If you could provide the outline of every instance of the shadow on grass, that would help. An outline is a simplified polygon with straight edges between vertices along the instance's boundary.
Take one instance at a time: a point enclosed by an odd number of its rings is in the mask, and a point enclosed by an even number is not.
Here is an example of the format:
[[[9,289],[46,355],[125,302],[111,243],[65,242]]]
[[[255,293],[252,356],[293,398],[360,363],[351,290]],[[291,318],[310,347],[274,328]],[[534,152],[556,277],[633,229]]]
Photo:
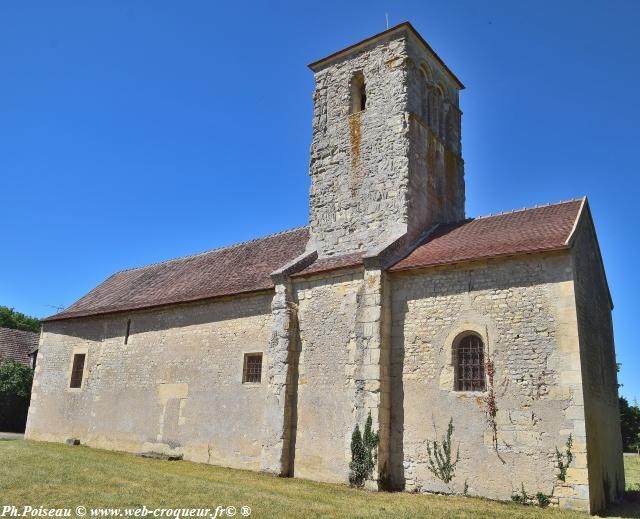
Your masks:
[[[624,501],[609,508],[606,512],[602,514],[602,517],[615,517],[636,519],[640,518],[640,490],[633,490],[631,491],[626,491]]]

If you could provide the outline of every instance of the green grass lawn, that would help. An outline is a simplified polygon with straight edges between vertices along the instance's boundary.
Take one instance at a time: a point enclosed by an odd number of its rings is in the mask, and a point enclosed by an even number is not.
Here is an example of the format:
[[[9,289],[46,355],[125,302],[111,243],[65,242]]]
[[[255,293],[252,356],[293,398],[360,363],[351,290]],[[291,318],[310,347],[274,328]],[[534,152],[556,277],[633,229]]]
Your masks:
[[[640,491],[640,456],[628,457],[630,456],[625,456],[625,474],[626,486],[627,490],[634,491]]]
[[[346,486],[317,483],[303,480],[278,478],[254,473],[186,462],[169,462],[142,458],[132,455],[57,444],[22,441],[1,441],[0,446],[0,516],[3,505],[57,507],[131,507],[144,505],[148,508],[183,508],[188,507],[211,508],[232,505],[238,509],[236,517],[241,518],[240,507],[250,506],[252,518],[372,517],[399,518],[560,518],[587,518],[584,514],[498,503],[480,499],[399,493],[376,493],[353,490]],[[628,458],[628,486],[640,481],[640,460]],[[628,506],[619,510],[623,517],[639,517]]]

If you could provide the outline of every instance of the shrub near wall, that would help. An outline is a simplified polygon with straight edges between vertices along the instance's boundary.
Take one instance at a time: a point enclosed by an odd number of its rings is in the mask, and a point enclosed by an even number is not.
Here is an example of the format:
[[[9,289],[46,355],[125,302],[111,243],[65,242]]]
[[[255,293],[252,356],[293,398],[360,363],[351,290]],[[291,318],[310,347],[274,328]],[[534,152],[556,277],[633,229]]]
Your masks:
[[[28,410],[29,406],[33,376],[33,369],[15,361],[2,361],[0,364],[0,431],[15,432],[24,432],[26,424]]]

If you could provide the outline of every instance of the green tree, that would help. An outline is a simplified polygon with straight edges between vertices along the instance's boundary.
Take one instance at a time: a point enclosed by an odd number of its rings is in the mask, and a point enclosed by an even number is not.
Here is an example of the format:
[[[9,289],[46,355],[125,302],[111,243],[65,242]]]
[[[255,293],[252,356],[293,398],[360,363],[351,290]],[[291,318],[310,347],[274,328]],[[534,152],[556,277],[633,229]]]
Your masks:
[[[25,314],[18,312],[11,308],[4,306],[0,306],[0,327],[4,328],[8,328],[26,331],[30,331],[38,333],[40,330],[40,323],[39,319],[25,315]]]
[[[637,450],[637,444],[640,433],[640,408],[636,405],[629,405],[628,401],[623,397],[619,397],[619,402],[621,429],[622,436],[623,450],[628,451]]]
[[[367,477],[370,477],[374,470],[377,457],[376,449],[378,445],[379,439],[378,433],[373,431],[372,426],[372,419],[371,414],[369,411],[365,424],[363,435],[363,445],[365,452],[365,468]]]
[[[351,450],[352,458],[349,467],[350,468],[349,479],[350,485],[359,487],[363,486],[365,478],[364,475],[365,455],[361,432],[358,424],[357,423],[352,434],[351,443]]]
[[[33,370],[30,368],[16,361],[11,360],[0,363],[0,430],[17,431],[19,432],[24,431],[31,394],[31,389],[33,378]]]
[[[352,459],[349,466],[350,470],[349,477],[349,481],[352,486],[358,487],[362,487],[367,479],[371,478],[375,468],[375,463],[377,456],[376,450],[379,441],[379,437],[378,433],[373,431],[371,413],[369,413],[365,423],[364,431],[362,434],[357,423],[352,434],[351,447]]]

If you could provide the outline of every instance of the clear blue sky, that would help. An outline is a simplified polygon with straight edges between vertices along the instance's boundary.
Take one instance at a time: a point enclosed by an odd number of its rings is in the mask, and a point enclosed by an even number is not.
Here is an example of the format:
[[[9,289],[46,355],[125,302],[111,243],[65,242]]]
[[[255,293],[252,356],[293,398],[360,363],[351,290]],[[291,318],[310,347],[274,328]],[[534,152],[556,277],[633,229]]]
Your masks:
[[[447,2],[403,1],[242,2],[183,1],[31,2],[8,0],[0,2],[0,215],[3,225],[0,259],[0,303],[39,317],[56,312],[50,305],[68,305],[117,270],[184,255],[306,224],[313,79],[306,64],[384,29],[386,11],[392,25],[409,19],[467,86],[461,95],[468,215],[473,216],[589,195],[615,305],[614,316],[618,359],[622,364],[623,395],[640,398],[640,351],[634,333],[640,290],[637,259],[640,254],[637,220],[640,183],[638,160],[640,110],[638,101],[640,1],[529,2],[460,0]]]

